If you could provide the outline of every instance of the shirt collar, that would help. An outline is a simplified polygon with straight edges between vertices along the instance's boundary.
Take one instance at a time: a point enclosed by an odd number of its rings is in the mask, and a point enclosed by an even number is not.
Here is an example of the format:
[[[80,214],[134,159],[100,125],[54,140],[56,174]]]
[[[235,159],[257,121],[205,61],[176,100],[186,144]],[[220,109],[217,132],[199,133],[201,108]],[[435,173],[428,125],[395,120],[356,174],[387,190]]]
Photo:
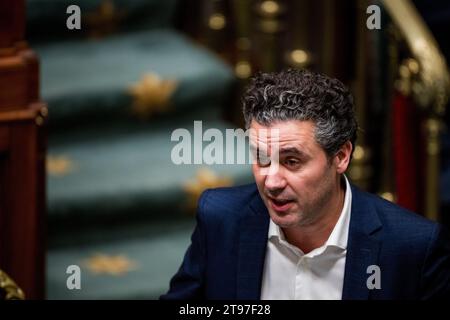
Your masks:
[[[344,173],[344,178],[346,187],[345,191],[344,204],[339,218],[332,232],[323,247],[335,246],[344,250],[347,248],[348,236],[350,220],[351,211],[352,193],[351,188],[349,182],[347,178]],[[269,225],[268,238],[276,238],[281,241],[286,241],[284,234],[281,230],[281,228],[277,225],[270,219]]]
[[[344,205],[337,223],[336,224],[325,245],[326,246],[334,246],[338,247],[342,249],[346,249],[347,247],[349,226],[350,222],[352,196],[351,188],[347,178],[344,174],[346,188],[345,192]]]

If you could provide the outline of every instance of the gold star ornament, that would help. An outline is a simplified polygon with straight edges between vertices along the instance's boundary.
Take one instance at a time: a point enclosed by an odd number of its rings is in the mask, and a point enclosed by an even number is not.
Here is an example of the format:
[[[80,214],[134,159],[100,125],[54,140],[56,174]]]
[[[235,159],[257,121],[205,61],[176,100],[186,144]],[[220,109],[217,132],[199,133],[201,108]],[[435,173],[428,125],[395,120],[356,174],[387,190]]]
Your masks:
[[[129,259],[124,255],[112,255],[100,254],[96,254],[91,257],[85,260],[83,264],[90,271],[95,274],[106,274],[116,276],[120,276],[133,270],[137,269],[137,263]]]
[[[177,82],[173,80],[162,79],[157,75],[153,73],[149,73],[144,75],[140,81],[130,87],[128,91],[133,98],[132,111],[137,116],[142,119],[148,119],[152,114],[161,113],[168,110],[170,106],[170,99],[177,86]]]
[[[85,22],[90,33],[90,38],[100,38],[110,34],[114,32],[118,27],[121,21],[124,20],[128,13],[124,10],[118,10],[115,5],[113,1],[109,0],[103,0],[94,12],[87,13],[85,18]]]

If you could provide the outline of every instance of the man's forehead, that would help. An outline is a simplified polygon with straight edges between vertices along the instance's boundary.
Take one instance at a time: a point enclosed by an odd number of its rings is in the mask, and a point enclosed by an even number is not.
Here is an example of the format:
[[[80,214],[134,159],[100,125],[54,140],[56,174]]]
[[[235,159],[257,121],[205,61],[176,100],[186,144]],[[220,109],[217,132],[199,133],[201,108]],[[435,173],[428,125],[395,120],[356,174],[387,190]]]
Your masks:
[[[249,135],[250,139],[254,141],[269,142],[275,140],[280,143],[294,143],[300,140],[310,140],[314,138],[314,130],[315,126],[313,122],[309,121],[292,120],[284,121],[278,121],[268,126],[259,124],[259,123],[253,120],[250,126]]]

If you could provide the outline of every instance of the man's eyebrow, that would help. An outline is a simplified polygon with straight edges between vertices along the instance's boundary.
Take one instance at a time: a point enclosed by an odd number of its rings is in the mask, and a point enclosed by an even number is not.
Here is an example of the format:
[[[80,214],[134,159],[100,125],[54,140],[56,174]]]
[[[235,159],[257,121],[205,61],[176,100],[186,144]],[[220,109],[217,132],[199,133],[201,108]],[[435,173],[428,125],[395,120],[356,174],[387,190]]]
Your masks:
[[[306,153],[301,150],[298,149],[294,147],[286,147],[284,148],[280,148],[279,153],[282,154],[292,154],[297,155],[300,157],[305,158],[309,158],[309,157]]]
[[[296,155],[302,158],[309,158],[308,154],[307,154],[301,150],[300,150],[295,147],[283,147],[285,148],[280,148],[279,153],[280,154],[291,154]],[[250,150],[256,153],[256,152],[260,151],[260,148],[252,144],[250,144]]]

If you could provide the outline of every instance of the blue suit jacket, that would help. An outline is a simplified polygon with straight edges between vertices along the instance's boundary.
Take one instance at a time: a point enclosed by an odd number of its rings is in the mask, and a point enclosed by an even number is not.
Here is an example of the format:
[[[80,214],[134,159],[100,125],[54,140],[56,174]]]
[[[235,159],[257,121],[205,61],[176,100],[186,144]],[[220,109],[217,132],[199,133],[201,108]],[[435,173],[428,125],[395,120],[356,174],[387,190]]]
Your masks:
[[[450,240],[439,225],[371,194],[362,191],[352,185],[352,205],[342,299],[411,299],[450,298]],[[197,224],[192,236],[192,242],[185,255],[182,265],[171,281],[169,291],[160,299],[259,299],[268,237],[269,214],[254,184],[239,187],[212,189],[205,191],[200,198],[197,214]],[[380,267],[381,275],[381,289],[368,289],[366,282],[371,273],[366,273],[369,265],[376,265]]]

